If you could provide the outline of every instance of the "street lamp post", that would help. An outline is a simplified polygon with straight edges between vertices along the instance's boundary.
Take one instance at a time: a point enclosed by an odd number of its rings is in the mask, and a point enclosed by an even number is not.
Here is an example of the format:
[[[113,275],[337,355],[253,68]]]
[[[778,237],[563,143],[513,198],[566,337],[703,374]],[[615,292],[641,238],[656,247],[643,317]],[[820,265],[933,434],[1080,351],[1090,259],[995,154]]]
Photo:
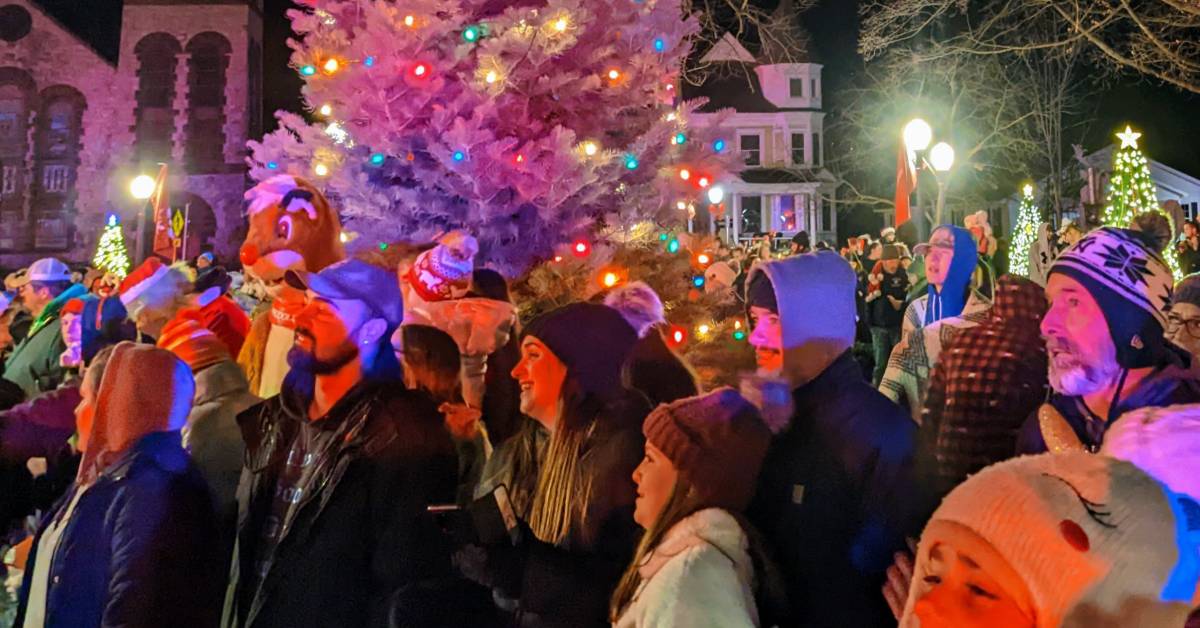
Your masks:
[[[932,140],[932,129],[927,122],[919,118],[915,118],[905,125],[902,136],[906,149],[910,154],[915,156],[927,150]],[[922,207],[922,197],[919,185],[915,185],[916,197],[916,203],[915,210],[911,212],[910,219],[914,221],[918,239],[924,240],[926,236],[926,229],[924,228],[925,218]],[[918,157],[918,174],[922,160]]]
[[[137,176],[131,181],[129,189],[132,197],[141,202],[138,210],[137,231],[135,240],[137,252],[136,257],[139,265],[145,256],[144,242],[145,236],[145,203],[153,194],[157,185],[155,179],[148,175],[143,174]]]
[[[942,224],[942,218],[945,195],[945,174],[952,168],[955,157],[954,149],[947,142],[939,142],[930,151],[929,162],[935,172],[935,177],[938,187],[938,193],[935,214],[935,220],[938,225]]]

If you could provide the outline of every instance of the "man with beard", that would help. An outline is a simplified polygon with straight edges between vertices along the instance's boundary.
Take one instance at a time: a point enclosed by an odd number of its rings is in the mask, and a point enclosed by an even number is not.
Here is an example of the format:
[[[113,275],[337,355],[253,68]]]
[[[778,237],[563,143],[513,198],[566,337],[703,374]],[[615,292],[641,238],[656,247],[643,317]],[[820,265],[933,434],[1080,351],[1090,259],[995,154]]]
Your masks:
[[[430,625],[435,621],[424,614],[447,612],[444,604],[416,602],[417,591],[430,591],[429,582],[450,576],[449,550],[426,506],[455,501],[457,459],[453,445],[435,405],[426,397],[404,389],[389,339],[402,320],[402,299],[393,274],[358,260],[345,260],[316,273],[289,271],[284,280],[307,296],[296,316],[296,340],[288,358],[291,369],[280,394],[238,416],[247,449],[238,496],[238,531],[223,626],[249,627]]]
[[[1090,451],[1098,450],[1110,425],[1125,413],[1142,407],[1159,407],[1200,401],[1200,382],[1186,370],[1191,360],[1164,337],[1167,307],[1171,299],[1172,276],[1166,264],[1139,232],[1108,227],[1093,231],[1060,256],[1052,265],[1045,290],[1050,306],[1040,326],[1049,354],[1049,381],[1054,392],[1047,406],[1025,422],[1018,443],[1018,453],[1039,453],[1077,442]]]

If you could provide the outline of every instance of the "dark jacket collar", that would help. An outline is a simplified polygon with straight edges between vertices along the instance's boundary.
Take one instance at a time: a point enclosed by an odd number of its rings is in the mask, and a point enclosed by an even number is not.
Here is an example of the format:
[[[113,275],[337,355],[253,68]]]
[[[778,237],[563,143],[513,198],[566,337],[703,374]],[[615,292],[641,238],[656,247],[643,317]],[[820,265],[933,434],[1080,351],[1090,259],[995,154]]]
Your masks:
[[[853,358],[851,350],[847,350],[838,357],[823,371],[811,381],[795,389],[794,395],[798,401],[822,396],[830,388],[847,382],[862,381],[862,373],[858,364]]]
[[[336,429],[351,411],[355,407],[364,399],[375,395],[387,382],[363,379],[346,393],[319,421],[311,422],[308,416],[308,409],[312,396],[303,393],[285,382],[285,386],[279,396],[279,400],[282,410],[280,417],[300,423],[311,423],[327,430]],[[395,386],[402,387],[401,382],[389,382]]]
[[[172,431],[147,434],[101,474],[101,478],[105,478],[118,481],[127,476],[137,463],[144,461],[151,463],[170,473],[179,473],[187,467],[189,458],[182,446],[181,431]]]

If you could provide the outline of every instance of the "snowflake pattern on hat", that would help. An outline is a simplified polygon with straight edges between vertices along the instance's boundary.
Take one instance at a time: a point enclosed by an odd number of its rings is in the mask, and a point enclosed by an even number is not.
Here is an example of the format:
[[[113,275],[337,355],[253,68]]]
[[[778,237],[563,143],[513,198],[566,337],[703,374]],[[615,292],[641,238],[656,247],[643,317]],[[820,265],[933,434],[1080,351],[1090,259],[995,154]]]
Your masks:
[[[1170,304],[1173,285],[1173,276],[1165,261],[1131,230],[1105,227],[1090,232],[1055,260],[1050,272],[1069,269],[1087,276],[1155,317],[1162,326],[1166,327],[1166,311]]]

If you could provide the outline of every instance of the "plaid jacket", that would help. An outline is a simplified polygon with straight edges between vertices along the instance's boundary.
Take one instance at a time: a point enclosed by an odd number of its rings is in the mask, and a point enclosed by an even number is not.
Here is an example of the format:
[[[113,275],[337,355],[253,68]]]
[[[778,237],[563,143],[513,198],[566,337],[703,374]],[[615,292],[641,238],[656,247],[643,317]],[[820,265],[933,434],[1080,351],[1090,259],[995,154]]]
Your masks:
[[[991,464],[1011,457],[1022,422],[1047,398],[1047,355],[1038,325],[1047,308],[1043,288],[1024,278],[1007,275],[998,279],[994,301],[988,320],[975,327],[962,329],[946,347],[933,371],[924,407],[920,439],[923,464],[933,477],[933,486],[943,495],[971,474]]]

